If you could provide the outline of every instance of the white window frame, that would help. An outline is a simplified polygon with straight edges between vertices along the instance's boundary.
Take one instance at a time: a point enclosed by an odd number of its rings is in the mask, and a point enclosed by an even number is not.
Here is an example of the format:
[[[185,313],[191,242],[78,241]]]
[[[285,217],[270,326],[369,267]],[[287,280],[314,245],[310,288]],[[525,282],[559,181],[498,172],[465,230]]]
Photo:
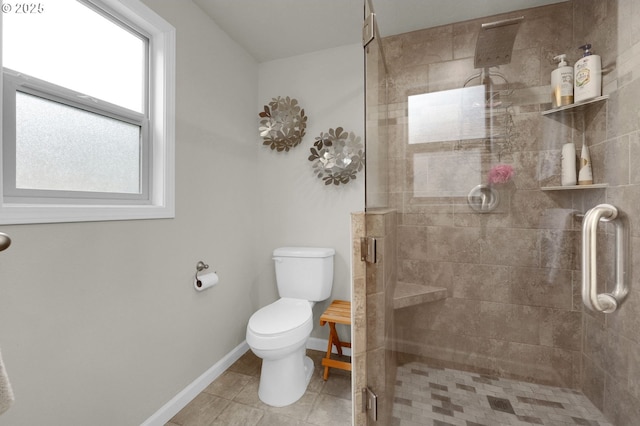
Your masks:
[[[99,107],[100,114],[127,121],[139,122],[144,132],[148,132],[149,145],[144,152],[148,153],[148,164],[142,166],[143,186],[148,179],[148,193],[138,197],[121,196],[110,194],[74,197],[72,193],[60,191],[58,195],[43,202],[36,198],[16,196],[16,193],[5,193],[3,177],[0,172],[0,224],[46,223],[171,218],[175,217],[175,85],[176,41],[175,28],[138,0],[83,0],[127,23],[149,39],[148,78],[148,119],[125,114],[116,107],[104,103]],[[10,91],[15,89],[50,100],[63,100],[65,104],[91,111],[91,101],[87,102],[79,98],[70,98],[67,90],[58,91],[54,85],[34,79],[23,79],[10,75],[11,71],[0,67],[3,72],[0,87],[0,121],[8,114],[15,114],[15,105],[13,111],[5,111],[5,96],[13,93],[3,93],[5,84],[9,84]],[[3,130],[0,134],[0,164],[5,164],[4,159]]]

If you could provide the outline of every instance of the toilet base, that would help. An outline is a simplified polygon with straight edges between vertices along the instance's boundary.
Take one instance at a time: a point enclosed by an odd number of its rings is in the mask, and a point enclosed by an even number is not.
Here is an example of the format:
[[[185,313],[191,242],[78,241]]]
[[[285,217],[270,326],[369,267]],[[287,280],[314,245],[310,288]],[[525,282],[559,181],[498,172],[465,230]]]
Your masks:
[[[284,358],[278,359],[263,359],[258,394],[260,400],[266,404],[276,407],[281,407],[289,405],[300,399],[304,394],[313,374],[314,368],[313,360],[306,356],[306,349],[303,344],[302,347]]]

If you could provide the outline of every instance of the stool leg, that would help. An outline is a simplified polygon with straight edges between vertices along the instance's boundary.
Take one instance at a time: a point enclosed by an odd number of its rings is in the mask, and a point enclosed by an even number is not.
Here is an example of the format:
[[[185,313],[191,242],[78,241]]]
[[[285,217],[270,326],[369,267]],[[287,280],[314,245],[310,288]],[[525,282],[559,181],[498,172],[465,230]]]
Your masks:
[[[340,356],[342,356],[342,346],[338,336],[337,331],[335,327],[335,323],[330,323],[330,330],[331,340],[336,347],[337,351]]]
[[[332,336],[330,333],[330,336],[328,340],[328,344],[327,351],[325,358],[330,359],[333,341],[332,340]],[[329,371],[329,367],[325,365],[324,369],[323,378],[326,381],[328,379]]]
[[[335,323],[329,322],[330,331],[330,335],[328,341],[328,346],[327,350],[326,359],[331,359],[332,346],[335,345],[339,355],[342,355],[342,345],[340,341],[335,327]],[[323,377],[325,381],[328,379],[329,373],[329,366],[325,366]]]

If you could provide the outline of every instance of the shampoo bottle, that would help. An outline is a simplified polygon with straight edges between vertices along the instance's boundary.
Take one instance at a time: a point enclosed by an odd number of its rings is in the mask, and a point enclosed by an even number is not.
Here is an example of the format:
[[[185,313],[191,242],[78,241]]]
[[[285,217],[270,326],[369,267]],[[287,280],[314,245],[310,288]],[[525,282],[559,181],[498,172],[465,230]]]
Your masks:
[[[555,57],[554,60],[559,62],[558,68],[554,69],[551,74],[552,106],[554,108],[572,104],[574,100],[574,68],[568,65],[566,61],[566,54],[562,54]]]
[[[601,59],[599,55],[593,55],[591,51],[591,44],[587,44],[580,47],[583,51],[583,57],[576,62],[574,68],[574,101],[578,102],[601,96],[602,91],[601,86]]]

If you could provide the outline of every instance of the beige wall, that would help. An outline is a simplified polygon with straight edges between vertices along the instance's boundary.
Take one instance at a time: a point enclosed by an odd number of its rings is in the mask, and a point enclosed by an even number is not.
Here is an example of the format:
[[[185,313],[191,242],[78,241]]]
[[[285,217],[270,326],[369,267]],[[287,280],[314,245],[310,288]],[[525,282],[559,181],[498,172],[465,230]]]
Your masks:
[[[355,133],[364,142],[364,91],[362,49],[360,43],[262,63],[259,68],[259,93],[255,116],[274,98],[289,96],[298,100],[308,118],[306,133],[300,145],[287,152],[279,152],[260,145],[258,157],[258,180],[256,189],[260,191],[260,210],[258,217],[262,224],[260,237],[256,242],[259,252],[259,262],[261,274],[260,307],[278,298],[271,254],[274,248],[284,246],[327,246],[336,248],[334,263],[334,284],[330,300],[315,305],[313,337],[328,338],[328,327],[319,328],[319,317],[332,299],[351,300],[351,258],[350,213],[364,210],[364,171],[359,172],[355,179],[343,185],[327,185],[315,175],[308,157],[316,137],[338,127]],[[354,22],[359,21],[359,16],[354,16]]]
[[[247,296],[258,278],[255,270],[245,265],[257,263],[253,239],[259,228],[252,213],[258,208],[256,198],[242,195],[255,193],[257,151],[255,146],[253,113],[257,91],[257,63],[222,32],[190,2],[148,0],[148,5],[177,28],[176,207],[176,219],[160,220],[8,226],[1,229],[12,236],[14,243],[0,258],[0,346],[16,396],[15,405],[0,418],[0,425],[70,424],[125,425],[140,424],[198,376],[244,340],[246,322],[253,309]],[[192,282],[197,261],[203,260],[220,274],[220,285],[205,292],[195,293]]]
[[[325,188],[311,176],[302,145],[294,162],[264,151],[257,133],[257,114],[265,96],[281,94],[284,88],[259,89],[259,65],[190,1],[145,0],[146,4],[177,28],[176,205],[176,219],[162,220],[5,226],[0,230],[11,235],[14,244],[0,256],[0,347],[16,396],[16,404],[0,418],[1,426],[60,425],[134,425],[142,422],[244,340],[249,315],[274,297],[270,253],[277,245],[305,243],[334,246],[339,249],[337,296],[348,297],[349,259],[349,214],[363,193],[361,181],[344,188]],[[309,146],[321,128],[342,125],[358,130],[358,122],[353,117],[361,116],[361,72],[351,67],[340,78],[346,85],[322,98],[292,90],[287,92],[303,99],[313,124],[304,143]],[[220,276],[220,284],[206,292],[195,293],[192,282],[198,260],[206,261]],[[282,177],[271,171],[264,162],[283,169]],[[349,115],[349,122],[341,123],[339,114]],[[340,59],[353,53],[336,50]],[[313,80],[303,80],[300,84],[318,84]],[[323,89],[332,85],[327,76]],[[322,57],[331,61],[332,51]]]

